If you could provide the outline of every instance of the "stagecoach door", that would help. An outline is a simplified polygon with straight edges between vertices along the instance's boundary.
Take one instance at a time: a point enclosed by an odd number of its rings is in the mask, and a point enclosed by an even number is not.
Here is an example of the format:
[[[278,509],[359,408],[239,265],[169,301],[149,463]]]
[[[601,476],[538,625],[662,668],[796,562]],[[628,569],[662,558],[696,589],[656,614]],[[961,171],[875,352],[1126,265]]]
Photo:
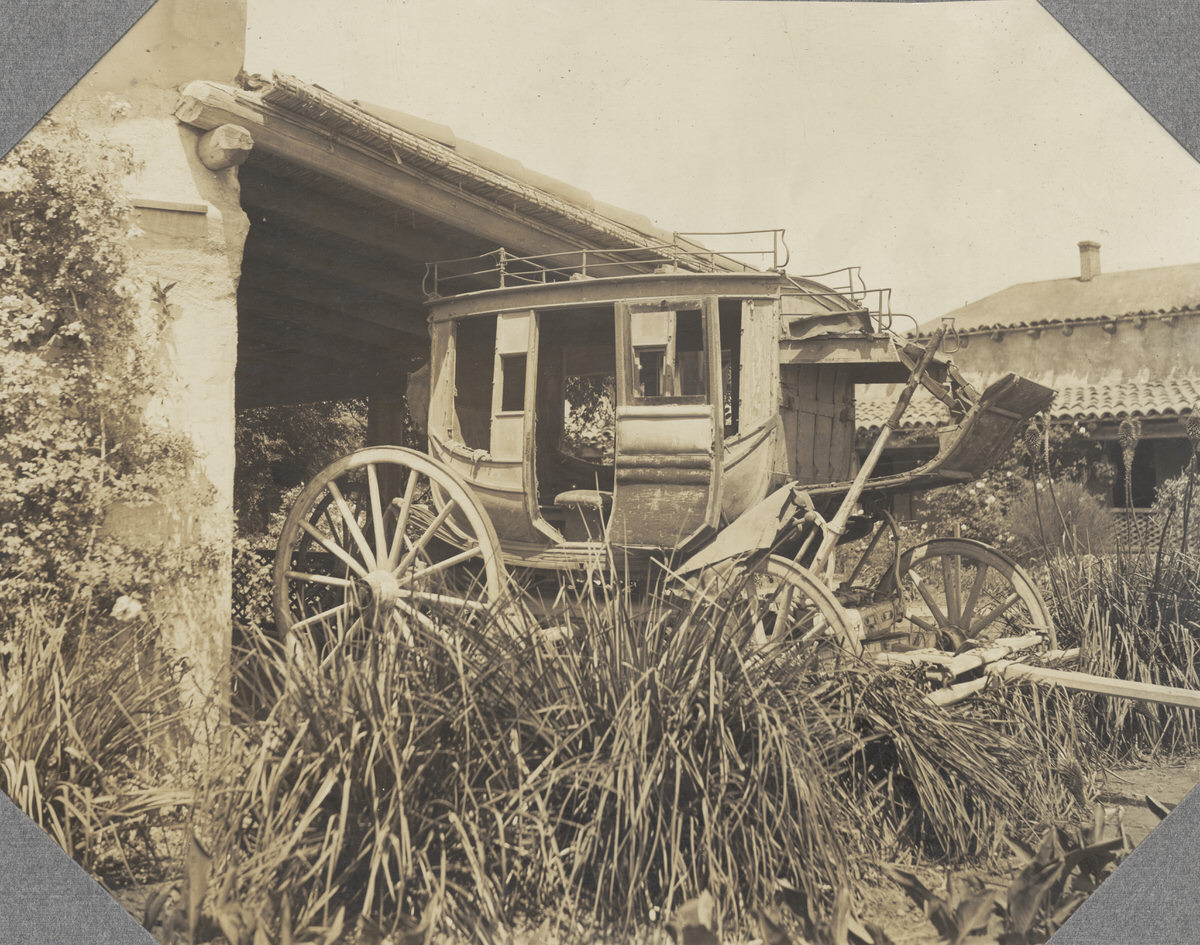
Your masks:
[[[612,540],[619,545],[677,548],[707,526],[717,525],[717,471],[720,467],[721,430],[716,421],[720,410],[720,363],[714,355],[718,328],[716,300],[692,298],[623,303],[616,305],[618,350],[615,483],[610,531]]]

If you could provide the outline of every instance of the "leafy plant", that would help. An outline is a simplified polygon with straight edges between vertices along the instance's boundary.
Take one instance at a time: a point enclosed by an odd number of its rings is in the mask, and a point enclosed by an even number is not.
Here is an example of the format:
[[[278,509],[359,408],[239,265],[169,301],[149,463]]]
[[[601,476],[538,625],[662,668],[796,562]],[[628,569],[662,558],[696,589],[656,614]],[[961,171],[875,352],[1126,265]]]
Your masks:
[[[1009,844],[1022,862],[1012,872],[1007,882],[998,884],[977,874],[947,875],[945,892],[928,888],[916,874],[908,870],[889,866],[883,870],[922,910],[945,940],[957,945],[973,932],[986,929],[1003,945],[1039,945],[1047,940],[1116,867],[1130,844],[1124,835],[1104,840],[1104,809],[1096,804],[1092,822],[1084,827],[1049,827],[1035,849],[1009,837]]]
[[[7,185],[0,193],[0,458],[0,603],[10,607],[94,597],[96,611],[107,611],[120,595],[149,595],[205,550],[173,560],[151,547],[132,548],[112,525],[118,512],[155,505],[166,495],[192,489],[201,501],[206,492],[189,477],[190,445],[147,421],[144,409],[159,391],[154,351],[170,317],[169,286],[150,287],[135,268],[129,248],[135,217],[120,182],[133,168],[127,152],[94,144],[70,125],[45,123],[4,158],[0,171]]]
[[[239,534],[245,539],[261,542],[269,536],[278,535],[289,497],[323,467],[337,458],[361,447],[365,442],[367,418],[366,403],[360,400],[342,402],[325,402],[250,408],[239,411],[236,418],[235,439],[236,459],[234,504]],[[412,445],[418,434],[411,428],[406,442],[397,445]]]
[[[1050,827],[1035,850],[1010,838],[1010,845],[1026,860],[1008,886],[1004,900],[1002,945],[1037,945],[1053,934],[1116,867],[1121,857],[1129,848],[1128,839],[1123,835],[1104,841],[1104,810],[1097,804],[1092,823],[1085,827]]]
[[[928,888],[913,871],[885,864],[882,870],[886,876],[899,885],[921,910],[942,937],[952,945],[960,945],[971,933],[988,927],[997,898],[997,890],[990,888],[978,876],[947,873],[945,891]]]

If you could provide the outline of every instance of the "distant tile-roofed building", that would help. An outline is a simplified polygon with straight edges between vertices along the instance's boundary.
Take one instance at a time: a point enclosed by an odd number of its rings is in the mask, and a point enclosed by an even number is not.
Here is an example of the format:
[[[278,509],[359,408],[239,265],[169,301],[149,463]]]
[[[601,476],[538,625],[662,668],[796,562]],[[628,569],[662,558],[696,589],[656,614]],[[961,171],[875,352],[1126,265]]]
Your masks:
[[[1048,413],[1053,420],[1085,424],[1095,438],[1111,442],[1112,458],[1120,470],[1117,430],[1123,418],[1139,418],[1143,429],[1133,467],[1134,507],[1143,508],[1152,503],[1156,487],[1179,473],[1192,453],[1182,423],[1200,404],[1200,263],[1102,274],[1098,243],[1081,241],[1079,276],[1014,285],[946,314],[955,327],[946,347],[966,377],[983,384],[1011,370],[1054,388],[1059,392]],[[943,406],[929,396],[917,396],[903,420],[910,461],[919,456],[922,441],[932,443],[934,429],[949,421]],[[859,398],[856,417],[861,437],[870,435],[885,419],[892,403],[886,398]],[[1111,495],[1114,506],[1126,504],[1122,473]],[[940,321],[923,325],[920,334],[927,337]]]

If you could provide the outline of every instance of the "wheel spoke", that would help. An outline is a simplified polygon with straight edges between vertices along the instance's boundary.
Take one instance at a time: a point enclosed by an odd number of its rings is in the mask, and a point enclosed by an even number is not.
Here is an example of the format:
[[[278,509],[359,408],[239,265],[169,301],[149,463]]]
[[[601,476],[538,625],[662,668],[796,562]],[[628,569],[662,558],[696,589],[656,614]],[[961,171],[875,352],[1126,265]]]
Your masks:
[[[1019,594],[1013,592],[1001,603],[971,625],[969,635],[976,636],[980,630],[990,625],[1020,600]]]
[[[982,591],[984,587],[989,569],[987,564],[980,562],[977,566],[977,572],[966,602],[963,607],[961,615],[964,625],[970,627],[972,623],[972,619]]]
[[[914,570],[909,572],[909,576],[929,609],[936,623],[940,626],[948,626],[949,622],[937,602],[934,596],[927,588],[917,572]]]
[[[410,575],[406,582],[409,586],[413,585],[418,581],[430,575],[444,570],[478,555],[482,550],[481,545],[475,544],[466,550],[425,568]]]
[[[920,617],[910,614],[906,616],[910,622],[915,624],[924,630],[931,633],[937,633],[938,628],[933,624],[932,624]]]
[[[339,536],[339,530],[336,522],[331,514],[329,505],[327,504],[322,507],[322,515],[328,527],[329,536],[336,540],[344,542],[344,533]]]
[[[408,599],[453,606],[462,607],[478,611],[488,610],[488,605],[481,601],[422,591],[411,591],[405,595]]]
[[[958,625],[961,617],[960,603],[959,568],[959,559],[952,555],[944,555],[941,560],[941,564],[946,605],[946,615],[952,625]]]
[[[353,559],[345,550],[321,534],[308,521],[302,521],[300,526],[328,551],[336,556],[360,576],[366,578],[367,572],[361,564]]]
[[[289,578],[312,583],[317,583],[341,587],[349,587],[353,586],[353,582],[348,579],[337,577],[290,570],[285,574]]]
[[[436,634],[441,635],[437,625],[427,616],[404,601],[399,599],[394,602],[395,607],[414,619],[430,632]]]
[[[327,487],[332,496],[348,532],[357,546],[368,569],[373,569],[377,566],[375,556],[370,548],[362,531],[356,520],[356,516],[350,509],[335,481],[330,480]]]
[[[289,629],[296,630],[325,620],[335,615],[346,615],[352,606],[348,601],[299,621],[293,623]]]
[[[407,524],[417,483],[417,474],[416,470],[410,470],[396,525],[396,531],[389,551],[387,568],[394,571],[399,560],[406,535]]]
[[[383,515],[377,471],[374,463],[366,465],[367,471],[371,510],[375,541],[375,559],[377,563],[387,560],[388,552],[386,537],[384,533]]]
[[[450,499],[422,534],[420,538],[414,545],[395,569],[395,573],[402,573],[410,567],[412,563],[457,506],[456,500]]]

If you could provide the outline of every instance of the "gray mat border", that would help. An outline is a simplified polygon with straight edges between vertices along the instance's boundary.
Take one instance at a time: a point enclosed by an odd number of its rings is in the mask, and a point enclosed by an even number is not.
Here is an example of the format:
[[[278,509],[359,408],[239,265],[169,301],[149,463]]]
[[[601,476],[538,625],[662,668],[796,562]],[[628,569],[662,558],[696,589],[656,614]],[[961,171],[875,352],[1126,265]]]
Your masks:
[[[1194,158],[1200,160],[1200,73],[1193,65],[1200,45],[1200,4],[1194,0],[1038,0],[1135,97]],[[0,10],[0,153],[6,153],[152,5],[148,0],[3,0]],[[1200,840],[1200,793],[1194,791],[1053,938],[1053,945],[1187,945],[1200,939],[1200,858],[1195,854]],[[0,942],[23,945],[71,942],[101,945],[143,945],[153,939],[0,793]],[[872,2],[939,2],[935,0],[868,0]]]

